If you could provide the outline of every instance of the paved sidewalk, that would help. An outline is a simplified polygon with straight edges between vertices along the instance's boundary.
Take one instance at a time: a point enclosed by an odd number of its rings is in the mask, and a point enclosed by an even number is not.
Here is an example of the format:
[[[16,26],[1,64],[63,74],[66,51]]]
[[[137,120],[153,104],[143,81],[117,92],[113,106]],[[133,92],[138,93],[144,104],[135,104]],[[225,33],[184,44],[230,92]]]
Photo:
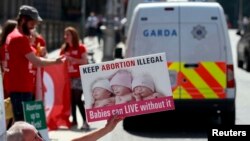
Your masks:
[[[79,137],[87,133],[86,131],[80,130],[80,126],[82,125],[81,115],[80,115],[79,111],[77,111],[78,125],[79,123],[78,127],[75,127],[71,129],[64,129],[62,128],[58,130],[54,131],[49,131],[49,137],[51,141],[70,141],[75,138],[78,137]],[[97,122],[89,123],[90,127],[91,130],[90,131],[103,127],[104,126],[106,122],[104,121],[99,121],[101,122]]]

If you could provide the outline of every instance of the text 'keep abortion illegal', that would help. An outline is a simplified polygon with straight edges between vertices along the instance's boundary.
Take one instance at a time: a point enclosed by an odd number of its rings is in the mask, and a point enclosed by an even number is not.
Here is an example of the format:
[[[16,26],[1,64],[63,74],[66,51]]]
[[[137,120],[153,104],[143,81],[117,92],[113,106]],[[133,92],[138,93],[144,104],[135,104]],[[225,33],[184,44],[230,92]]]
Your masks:
[[[96,65],[97,66],[93,66],[82,68],[82,70],[84,74],[93,73],[100,71],[104,71],[118,69],[127,68],[137,66],[151,64],[156,63],[163,62],[163,60],[162,56],[156,56],[152,57],[144,58],[139,58],[134,60],[130,60],[118,62],[115,62],[104,64],[100,66]]]

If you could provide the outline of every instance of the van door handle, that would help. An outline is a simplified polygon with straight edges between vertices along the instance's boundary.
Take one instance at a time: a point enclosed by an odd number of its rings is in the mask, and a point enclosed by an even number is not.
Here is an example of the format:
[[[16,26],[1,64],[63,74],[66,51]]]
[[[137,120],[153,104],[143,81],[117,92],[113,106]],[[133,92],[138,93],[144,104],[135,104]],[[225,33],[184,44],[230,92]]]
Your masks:
[[[200,65],[195,63],[194,63],[192,64],[184,64],[184,67],[187,68],[196,68]]]

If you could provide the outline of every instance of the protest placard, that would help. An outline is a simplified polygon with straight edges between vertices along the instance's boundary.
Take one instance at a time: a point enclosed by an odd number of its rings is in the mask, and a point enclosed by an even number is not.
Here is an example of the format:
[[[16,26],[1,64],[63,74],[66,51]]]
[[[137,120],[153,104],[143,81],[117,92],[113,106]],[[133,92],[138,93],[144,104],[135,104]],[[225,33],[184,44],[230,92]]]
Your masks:
[[[24,117],[25,121],[26,121],[31,124],[35,126],[35,127],[40,133],[45,140],[49,140],[47,127],[46,122],[45,114],[44,110],[44,106],[42,101],[30,101],[26,102],[23,102],[23,107]]]
[[[82,84],[85,102],[85,109],[86,115],[88,122],[89,122],[107,119],[116,114],[126,116],[124,117],[170,110],[174,110],[174,105],[169,77],[165,53],[159,53],[150,55],[131,58],[117,60],[105,62],[97,64],[81,65],[80,69]]]

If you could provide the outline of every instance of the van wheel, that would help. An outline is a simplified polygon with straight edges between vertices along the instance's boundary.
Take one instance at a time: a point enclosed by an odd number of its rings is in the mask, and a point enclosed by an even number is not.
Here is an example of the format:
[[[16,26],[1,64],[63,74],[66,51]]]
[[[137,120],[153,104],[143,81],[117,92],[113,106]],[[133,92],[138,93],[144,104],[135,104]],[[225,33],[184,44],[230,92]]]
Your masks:
[[[235,112],[227,112],[229,113],[224,113],[221,118],[222,122],[221,120],[222,123],[220,124],[225,125],[235,125]]]
[[[242,60],[238,60],[238,66],[239,68],[243,68],[243,66],[244,62]]]
[[[144,121],[145,120],[143,120],[139,117],[144,115],[139,115],[141,116],[128,117],[123,120],[123,126],[124,130],[129,131],[134,131],[146,129],[148,128],[144,125],[146,125]]]
[[[246,71],[250,72],[250,57],[248,55],[246,62]]]
[[[231,111],[224,111],[224,113],[222,113],[221,118],[221,124],[224,125],[235,125],[235,108]]]

